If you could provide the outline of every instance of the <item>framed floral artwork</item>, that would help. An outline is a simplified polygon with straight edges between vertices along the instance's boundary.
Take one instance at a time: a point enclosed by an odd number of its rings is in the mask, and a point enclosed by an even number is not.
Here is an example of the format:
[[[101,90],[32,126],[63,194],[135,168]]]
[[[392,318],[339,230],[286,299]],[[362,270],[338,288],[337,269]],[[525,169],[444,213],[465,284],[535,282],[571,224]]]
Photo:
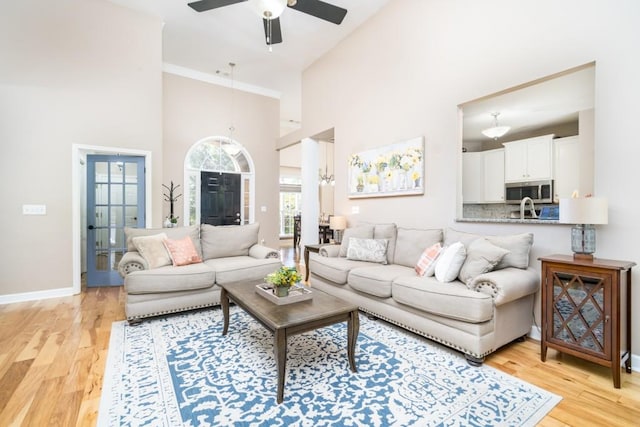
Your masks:
[[[348,170],[348,198],[380,197],[424,194],[424,137],[418,137],[409,140],[353,154],[349,159]]]

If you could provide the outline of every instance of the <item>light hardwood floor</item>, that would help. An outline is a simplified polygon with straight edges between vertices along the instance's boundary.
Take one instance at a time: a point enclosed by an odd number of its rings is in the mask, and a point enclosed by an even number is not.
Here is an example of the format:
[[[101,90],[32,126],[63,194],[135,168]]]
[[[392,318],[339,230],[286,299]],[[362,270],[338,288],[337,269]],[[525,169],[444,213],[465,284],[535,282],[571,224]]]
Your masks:
[[[78,296],[4,305],[0,305],[0,426],[94,426],[96,421],[112,322],[124,319],[122,288],[89,288]],[[546,363],[540,362],[538,341],[528,340],[523,343],[513,343],[487,358],[487,364],[561,396],[563,400],[539,424],[545,426],[640,426],[640,373],[622,374],[622,389],[613,389],[610,370],[550,350]],[[281,252],[286,265],[298,264],[299,252],[286,247]]]

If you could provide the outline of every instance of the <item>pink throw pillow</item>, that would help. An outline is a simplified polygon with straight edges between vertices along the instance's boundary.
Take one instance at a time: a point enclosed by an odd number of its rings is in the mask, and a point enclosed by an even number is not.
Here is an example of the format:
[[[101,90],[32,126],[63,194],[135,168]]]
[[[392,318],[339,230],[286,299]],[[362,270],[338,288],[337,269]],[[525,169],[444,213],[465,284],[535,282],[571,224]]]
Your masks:
[[[181,266],[203,262],[198,253],[192,240],[189,236],[185,236],[184,238],[175,240],[169,239],[162,240],[169,253],[174,266]]]
[[[442,250],[442,246],[439,242],[429,247],[423,252],[416,265],[415,270],[419,276],[433,276],[435,269],[436,261]]]

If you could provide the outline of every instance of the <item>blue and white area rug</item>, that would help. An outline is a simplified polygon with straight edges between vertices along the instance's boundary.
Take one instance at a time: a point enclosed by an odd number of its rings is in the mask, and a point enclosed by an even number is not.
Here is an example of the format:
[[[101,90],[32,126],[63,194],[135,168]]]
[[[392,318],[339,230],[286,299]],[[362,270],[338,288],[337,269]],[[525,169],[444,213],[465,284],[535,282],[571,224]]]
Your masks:
[[[381,321],[372,321],[362,315],[356,353],[357,373],[351,373],[348,365],[346,324],[339,324],[289,338],[284,400],[279,406],[276,402],[277,374],[273,353],[273,335],[240,309],[232,306],[229,334],[222,337],[222,314],[219,308],[145,321],[139,326],[129,326],[124,322],[113,323],[98,422],[98,426],[328,426],[532,426],[544,417],[562,398],[487,366],[476,368],[469,366],[461,355]]]

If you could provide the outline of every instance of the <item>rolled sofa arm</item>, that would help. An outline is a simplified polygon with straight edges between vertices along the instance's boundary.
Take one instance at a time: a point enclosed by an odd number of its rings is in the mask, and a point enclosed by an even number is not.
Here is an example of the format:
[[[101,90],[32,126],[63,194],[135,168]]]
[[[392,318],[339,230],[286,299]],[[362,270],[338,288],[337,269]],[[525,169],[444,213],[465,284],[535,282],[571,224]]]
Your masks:
[[[319,251],[320,256],[331,257],[338,257],[339,255],[341,245],[328,245],[326,246],[322,246]]]
[[[261,259],[274,258],[278,259],[280,256],[278,251],[274,249],[259,244],[255,244],[249,248],[249,256],[257,259]]]
[[[476,276],[470,284],[470,288],[479,292],[487,294],[493,297],[495,305],[498,306],[531,294],[537,292],[540,286],[540,278],[537,272],[533,268],[521,269],[512,267],[508,267],[500,270],[496,270]]]
[[[118,270],[120,274],[123,278],[128,274],[135,271],[146,270],[150,268],[146,260],[136,251],[129,251],[124,254],[120,261],[118,265]]]

